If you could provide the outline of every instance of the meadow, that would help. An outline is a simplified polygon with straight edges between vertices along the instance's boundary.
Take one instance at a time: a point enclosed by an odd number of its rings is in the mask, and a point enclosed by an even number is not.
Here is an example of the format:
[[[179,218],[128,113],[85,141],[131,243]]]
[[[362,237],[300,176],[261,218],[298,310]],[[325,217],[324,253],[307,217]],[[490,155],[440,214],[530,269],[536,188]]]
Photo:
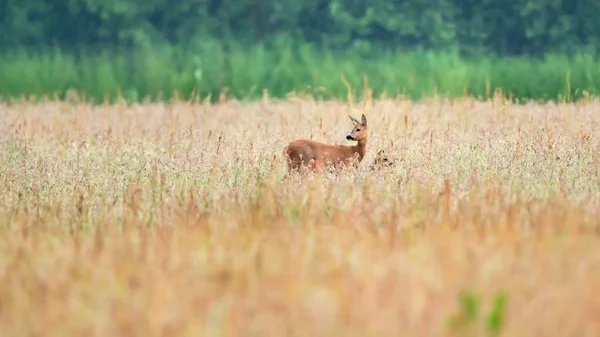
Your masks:
[[[414,336],[588,336],[600,334],[600,198],[599,99],[589,97],[575,102],[514,104],[497,95],[487,100],[433,97],[416,103],[406,98],[368,98],[357,103],[290,95],[285,101],[266,97],[256,102],[224,101],[120,102],[95,106],[72,96],[68,101],[4,101],[0,106],[0,325],[1,336]],[[370,124],[366,156],[358,169],[285,181],[284,146],[291,140],[302,138],[346,145],[345,134],[352,128],[348,114],[358,117],[364,112]],[[385,149],[395,166],[371,171],[369,167],[379,149]]]

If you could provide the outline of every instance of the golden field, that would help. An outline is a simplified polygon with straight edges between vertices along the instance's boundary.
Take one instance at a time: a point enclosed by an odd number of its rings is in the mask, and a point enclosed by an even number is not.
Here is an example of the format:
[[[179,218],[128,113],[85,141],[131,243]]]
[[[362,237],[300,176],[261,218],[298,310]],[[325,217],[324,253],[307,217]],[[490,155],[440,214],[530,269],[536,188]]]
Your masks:
[[[5,103],[0,104],[0,336],[60,336],[483,336],[494,331],[500,336],[596,336],[600,335],[600,174],[599,100],[588,99],[575,103],[514,105],[497,97],[487,101],[464,98],[453,100],[432,99],[418,103],[403,99],[380,99],[357,104],[293,97],[284,101],[200,103],[178,102],[94,106],[81,102]],[[357,170],[285,181],[284,146],[293,139],[306,138],[328,143],[351,144],[344,137],[352,126],[347,114],[359,118],[362,112],[369,118],[369,138],[366,157]],[[462,291],[471,291],[480,310],[472,325],[453,330],[449,320],[459,312]],[[396,164],[372,172],[369,167],[379,149],[385,149]],[[505,294],[505,307],[489,318],[499,294]]]

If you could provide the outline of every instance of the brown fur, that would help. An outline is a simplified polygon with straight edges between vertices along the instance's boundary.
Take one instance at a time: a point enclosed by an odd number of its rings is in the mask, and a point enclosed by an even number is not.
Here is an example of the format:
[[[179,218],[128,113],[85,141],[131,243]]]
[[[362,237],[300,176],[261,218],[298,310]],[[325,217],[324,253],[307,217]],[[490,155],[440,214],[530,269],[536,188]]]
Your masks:
[[[373,163],[370,167],[371,170],[374,170],[387,167],[390,167],[394,165],[394,162],[386,155],[384,150],[379,150],[376,157],[373,162]]]
[[[299,172],[303,169],[310,171],[322,172],[327,167],[339,167],[341,163],[349,166],[353,166],[361,162],[365,155],[368,135],[367,124],[366,118],[363,113],[361,123],[350,115],[349,117],[354,124],[353,128],[346,138],[347,140],[357,141],[357,145],[331,145],[309,140],[297,140],[293,141],[286,146],[283,151],[288,159],[288,173],[294,171]]]

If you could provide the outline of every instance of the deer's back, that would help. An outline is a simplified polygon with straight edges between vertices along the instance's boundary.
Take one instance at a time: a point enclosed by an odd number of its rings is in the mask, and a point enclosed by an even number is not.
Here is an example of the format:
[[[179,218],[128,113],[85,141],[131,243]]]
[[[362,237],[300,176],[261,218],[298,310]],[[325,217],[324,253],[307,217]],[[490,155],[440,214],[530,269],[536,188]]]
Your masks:
[[[339,145],[331,145],[308,140],[297,140],[290,143],[286,149],[286,153],[293,159],[301,157],[305,160],[308,161],[312,159],[321,162],[329,161],[336,163],[350,159],[353,155],[350,148]]]
[[[286,148],[286,153],[290,158],[295,159],[301,157],[305,160],[316,159],[320,143],[315,142],[307,140],[297,140],[290,143]]]

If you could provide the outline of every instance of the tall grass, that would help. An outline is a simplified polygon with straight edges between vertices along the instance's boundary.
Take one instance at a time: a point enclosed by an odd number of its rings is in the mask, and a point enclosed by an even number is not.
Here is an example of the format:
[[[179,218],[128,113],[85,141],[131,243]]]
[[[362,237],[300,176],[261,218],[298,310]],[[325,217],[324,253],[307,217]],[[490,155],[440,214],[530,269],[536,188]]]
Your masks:
[[[441,336],[452,329],[462,336],[484,331],[497,336],[580,336],[599,329],[600,238],[600,174],[598,100],[591,99],[569,104],[512,104],[498,96],[484,102],[466,98],[415,103],[407,100],[378,100],[366,103],[370,134],[366,157],[358,169],[324,177],[282,181],[285,170],[282,148],[291,139],[308,138],[330,143],[345,143],[344,134],[351,126],[346,103],[296,98],[290,101],[250,103],[195,104],[181,101],[164,104],[121,104],[96,106],[49,101],[43,104],[24,102],[0,106],[0,327],[3,336],[41,335],[46,336],[225,336]],[[369,165],[378,149],[387,149],[395,166],[370,172]]]
[[[517,98],[546,99],[575,99],[587,92],[595,94],[600,87],[600,62],[589,55],[583,54],[573,57],[550,55],[543,59],[514,58],[506,59],[489,57],[467,60],[450,53],[437,53],[420,51],[392,52],[375,50],[369,55],[318,50],[307,45],[271,47],[260,45],[245,48],[235,45],[223,45],[207,43],[200,48],[174,47],[140,51],[112,51],[69,53],[56,49],[39,52],[22,50],[0,54],[0,94],[6,97],[53,95],[63,97],[70,88],[98,101],[119,96],[139,100],[149,97],[153,99],[171,98],[176,91],[183,99],[194,95],[218,97],[223,94],[240,99],[253,99],[261,96],[266,88],[272,97],[285,97],[290,91],[303,92],[322,98],[342,98],[348,93],[342,77],[354,88],[371,87],[375,95],[386,93],[393,96],[401,94],[416,98],[438,94],[456,97],[465,94],[488,97],[499,87],[506,94]]]
[[[281,181],[286,168],[281,150],[292,139],[307,138],[330,143],[346,143],[344,135],[351,126],[347,113],[358,114],[342,102],[301,99],[248,103],[196,104],[185,102],[103,105],[49,101],[42,104],[23,102],[0,106],[0,328],[3,336],[373,336],[436,336],[452,335],[525,336],[581,336],[600,331],[598,302],[600,275],[600,152],[598,100],[590,99],[568,104],[512,104],[498,96],[484,102],[468,98],[414,102],[400,99],[374,100],[365,105],[370,134],[366,157],[357,170],[302,180]],[[371,172],[369,165],[379,149],[386,149],[396,165]]]

